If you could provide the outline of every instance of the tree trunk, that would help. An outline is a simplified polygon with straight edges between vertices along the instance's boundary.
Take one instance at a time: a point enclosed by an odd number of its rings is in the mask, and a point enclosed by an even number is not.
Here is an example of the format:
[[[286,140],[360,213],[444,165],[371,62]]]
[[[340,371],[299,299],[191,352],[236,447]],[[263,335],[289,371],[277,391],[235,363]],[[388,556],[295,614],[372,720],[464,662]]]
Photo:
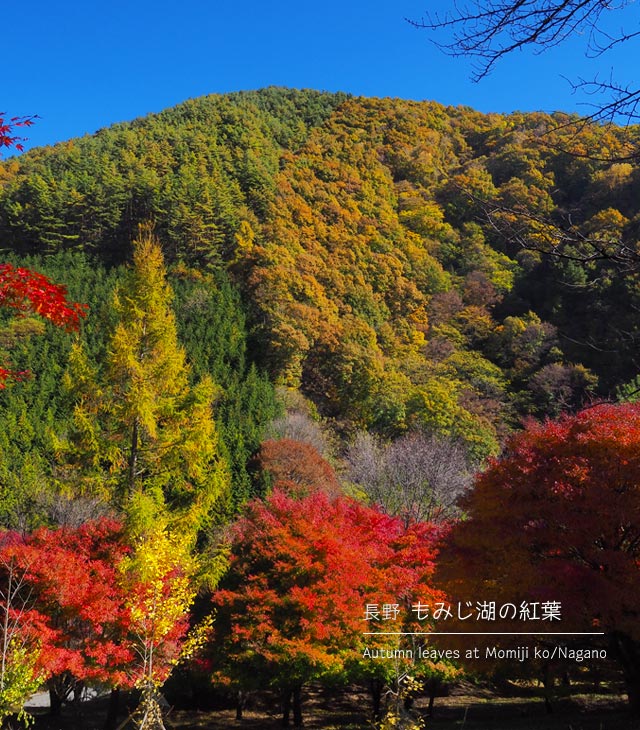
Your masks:
[[[107,730],[115,730],[116,726],[119,707],[120,692],[120,688],[112,688],[110,694],[107,715],[104,728]]]
[[[63,703],[63,698],[54,683],[50,683],[49,686],[50,708],[50,715],[56,717],[60,717]]]
[[[85,683],[80,680],[76,680],[73,687],[73,705],[76,709],[83,700],[83,698],[85,687]]]
[[[546,712],[548,714],[553,714],[553,707],[551,701],[555,683],[554,677],[549,664],[545,664],[543,670],[544,699]]]
[[[383,685],[382,681],[378,678],[374,677],[370,679],[370,690],[372,699],[374,720],[378,720],[381,719],[381,701]]]
[[[302,685],[296,685],[293,689],[292,693],[293,697],[293,721],[294,727],[299,728],[303,726],[302,710],[301,697]]]
[[[290,688],[286,688],[282,690],[282,727],[288,727],[290,718],[291,706],[291,698],[292,692]]]
[[[246,695],[243,690],[239,689],[236,696],[236,720],[243,720],[243,712],[246,702]]]
[[[628,699],[631,712],[635,716],[640,715],[640,653],[638,643],[625,633],[621,632],[611,632],[610,639],[612,654],[618,661],[622,668],[627,690]]]
[[[165,726],[163,722],[162,711],[159,701],[160,697],[159,693],[151,686],[143,690],[141,701],[137,713],[140,718],[138,721],[138,730],[166,730]]]
[[[50,702],[50,715],[55,716],[60,716],[63,705],[69,701],[72,691],[75,697],[76,688],[79,687],[77,691],[81,691],[81,684],[67,671],[64,672],[51,678],[47,681],[47,686],[49,690]]]

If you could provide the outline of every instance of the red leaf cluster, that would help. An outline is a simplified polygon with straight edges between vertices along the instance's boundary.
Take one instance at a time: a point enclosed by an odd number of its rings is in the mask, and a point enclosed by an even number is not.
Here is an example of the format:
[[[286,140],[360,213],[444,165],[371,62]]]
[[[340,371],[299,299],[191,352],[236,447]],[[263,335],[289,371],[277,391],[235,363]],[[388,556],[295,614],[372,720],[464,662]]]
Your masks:
[[[86,305],[68,302],[65,286],[55,284],[43,275],[24,268],[16,268],[6,263],[0,265],[0,306],[15,309],[22,313],[32,312],[69,331],[78,329],[81,318],[85,317],[87,312]],[[0,388],[4,387],[3,383],[8,379],[19,380],[29,375],[24,371],[16,372],[0,367]]]
[[[4,147],[8,148],[13,147],[20,151],[24,150],[21,142],[25,139],[12,133],[16,127],[27,127],[32,125],[35,117],[31,116],[23,117],[12,117],[7,120],[4,112],[0,112],[0,148]]]
[[[70,676],[77,680],[100,682],[112,687],[132,687],[141,679],[143,670],[139,650],[138,624],[132,618],[132,606],[143,605],[149,590],[140,576],[128,574],[125,582],[120,566],[123,560],[131,552],[122,523],[111,519],[100,519],[77,528],[63,527],[55,529],[41,528],[24,537],[7,531],[0,538],[0,615],[8,614],[23,643],[29,643],[38,654],[37,668],[50,680]],[[188,615],[182,614],[154,649],[155,677],[168,674],[181,647],[188,625]],[[175,572],[162,576],[163,590],[170,592]],[[14,585],[19,584],[19,590],[8,591],[10,569]],[[0,624],[0,640],[4,629]]]
[[[54,284],[44,275],[22,268],[16,268],[9,264],[0,264],[0,306],[9,307],[24,312],[30,311],[50,321],[57,326],[70,330],[78,329],[80,319],[86,316],[87,306],[82,304],[68,302],[66,296],[66,287]]]
[[[67,672],[80,680],[95,680],[114,685],[129,685],[128,666],[135,657],[127,639],[128,623],[123,598],[119,589],[117,565],[128,550],[120,523],[105,519],[76,528],[39,529],[26,538],[17,558],[33,595],[35,608],[40,618],[42,650],[40,662],[49,676]]]
[[[346,497],[333,498],[318,490],[298,500],[276,488],[268,500],[252,502],[234,529],[230,568],[225,587],[215,593],[213,601],[216,611],[216,637],[223,654],[231,660],[227,673],[228,678],[259,676],[263,671],[273,683],[297,682],[302,683],[315,676],[341,671],[345,661],[357,659],[366,627],[363,620],[365,605],[372,602],[382,603],[409,600],[418,593],[423,601],[435,600],[441,595],[429,586],[435,560],[434,531],[430,525],[416,525],[406,530],[401,521]]]
[[[469,518],[454,528],[442,553],[440,573],[449,592],[460,599],[561,601],[563,606],[562,630],[589,631],[596,627],[609,632],[616,631],[640,639],[640,412],[640,404],[599,405],[554,421],[532,423],[510,440],[502,458],[493,461],[477,479],[475,489],[465,498],[462,508]]]

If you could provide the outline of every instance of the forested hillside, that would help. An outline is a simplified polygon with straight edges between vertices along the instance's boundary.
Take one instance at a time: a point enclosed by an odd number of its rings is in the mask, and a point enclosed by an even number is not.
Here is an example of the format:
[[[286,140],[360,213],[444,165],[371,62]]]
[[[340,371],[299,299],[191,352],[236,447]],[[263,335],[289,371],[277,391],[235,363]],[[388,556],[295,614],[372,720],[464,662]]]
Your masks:
[[[621,240],[634,248],[640,212],[640,174],[635,164],[620,161],[636,129],[566,126],[568,116],[539,114],[483,115],[466,108],[446,108],[431,102],[354,98],[341,94],[268,89],[192,100],[167,111],[4,161],[0,166],[0,236],[7,260],[20,261],[68,285],[71,298],[88,303],[91,311],[81,332],[91,359],[100,368],[116,318],[111,300],[141,223],[152,222],[169,268],[180,339],[190,362],[192,380],[210,374],[218,391],[217,422],[233,474],[233,503],[240,503],[252,492],[246,462],[258,447],[262,428],[276,413],[273,383],[300,389],[344,436],[361,427],[393,438],[414,427],[463,439],[477,460],[497,452],[502,439],[526,415],[554,415],[614,392],[636,376],[637,273],[604,256],[584,262],[539,253],[553,246],[554,226],[566,226],[605,247]],[[34,377],[2,394],[2,489],[13,496],[51,471],[56,424],[69,419],[71,403],[62,385],[70,347],[70,338],[53,331],[44,338],[27,339],[6,333],[2,342],[18,369],[32,369]],[[584,259],[577,236],[573,256]]]
[[[636,403],[593,405],[599,400],[638,400],[640,171],[632,154],[638,129],[589,124],[562,114],[483,115],[465,107],[273,88],[188,101],[164,112],[2,161],[0,168],[0,491],[0,726],[23,716],[23,703],[46,681],[54,713],[91,686],[111,689],[106,727],[117,727],[119,690],[141,693],[133,724],[143,730],[163,727],[158,693],[172,673],[179,701],[195,705],[197,683],[242,715],[248,692],[261,694],[301,726],[305,688],[322,685],[334,707],[338,685],[367,686],[376,727],[416,727],[408,708],[414,693],[441,694],[469,668],[489,676],[497,667],[492,659],[439,644],[438,620],[485,621],[492,643],[498,626],[520,642],[534,606],[566,637],[589,636],[592,666],[503,657],[501,678],[543,679],[547,703],[556,677],[621,694],[623,678],[631,709],[640,709],[637,585],[640,406]],[[427,651],[377,662],[391,635],[401,653],[419,634]],[[565,638],[564,649],[584,651],[577,638]]]

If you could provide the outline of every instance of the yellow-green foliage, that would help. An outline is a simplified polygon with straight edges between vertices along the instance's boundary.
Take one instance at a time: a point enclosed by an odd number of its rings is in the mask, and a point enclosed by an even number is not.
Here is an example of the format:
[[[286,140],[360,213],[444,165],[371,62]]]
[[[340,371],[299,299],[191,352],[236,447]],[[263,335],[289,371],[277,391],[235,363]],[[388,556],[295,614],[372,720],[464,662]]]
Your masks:
[[[563,114],[481,114],[467,108],[448,108],[432,103],[267,89],[261,91],[192,100],[159,114],[48,150],[33,151],[0,166],[0,239],[20,251],[51,251],[86,243],[112,262],[125,260],[130,245],[126,233],[151,217],[165,252],[188,268],[227,269],[243,293],[250,315],[254,348],[276,382],[303,389],[324,415],[394,436],[410,427],[416,393],[426,398],[421,418],[438,429],[460,418],[484,436],[465,430],[480,455],[494,452],[497,438],[524,415],[547,416],[556,403],[575,408],[587,398],[595,380],[574,370],[581,365],[598,374],[604,394],[635,376],[633,343],[638,339],[636,275],[617,277],[616,261],[598,255],[582,262],[593,240],[609,255],[620,244],[635,251],[638,225],[638,173],[635,164],[601,162],[627,158],[636,130],[581,123]],[[111,370],[135,376],[131,353],[137,351],[135,313],[127,288],[144,285],[133,277],[117,298],[121,318],[130,323],[117,335]],[[155,429],[154,378],[135,384],[136,404],[113,406],[136,416],[148,435]],[[502,370],[500,379],[454,364],[454,356],[484,359]],[[443,413],[432,411],[438,399],[426,386],[433,378],[451,379],[450,396],[440,398]],[[518,336],[508,318],[522,319],[526,330]],[[560,245],[565,258],[546,257]],[[539,333],[543,340],[524,353]],[[540,320],[526,322],[529,310]],[[162,300],[162,286],[153,295]]]
[[[160,491],[167,504],[182,517],[185,529],[198,529],[211,516],[214,508],[224,511],[224,501],[229,495],[229,475],[227,465],[221,454],[212,410],[218,391],[209,375],[189,386],[189,368],[183,348],[179,346],[174,313],[170,306],[173,294],[167,282],[161,249],[147,225],[134,243],[133,264],[113,297],[117,320],[109,340],[106,362],[102,370],[91,365],[82,347],[77,344],[72,350],[70,364],[64,382],[74,402],[73,423],[67,437],[58,439],[60,483],[84,495],[101,496],[121,508],[126,508],[128,500],[138,491]]]
[[[395,686],[389,690],[389,703],[387,711],[382,719],[375,724],[376,730],[423,730],[425,726],[424,721],[415,712],[404,709],[405,700],[420,692],[423,688],[423,684],[414,677],[404,674],[396,679]]]
[[[159,701],[160,689],[176,665],[182,661],[191,659],[206,643],[212,630],[213,616],[206,617],[188,632],[190,612],[200,581],[202,555],[196,558],[193,537],[164,506],[161,494],[146,494],[138,491],[132,497],[129,504],[128,529],[132,550],[119,564],[120,580],[129,614],[131,639],[135,652],[136,660],[129,669],[137,687],[141,690],[141,702],[134,716],[139,730],[162,730],[164,726]]]
[[[38,657],[38,651],[32,646],[23,645],[19,637],[15,636],[10,638],[5,649],[0,676],[0,725],[10,715],[16,714],[19,720],[26,724],[33,722],[32,716],[24,710],[24,704],[39,688],[45,677],[37,671],[36,664]]]
[[[119,566],[120,575],[132,624],[132,633],[139,661],[135,669],[136,683],[140,688],[159,687],[165,681],[172,668],[181,659],[181,644],[186,631],[186,621],[197,590],[195,582],[197,563],[193,553],[193,541],[190,535],[172,525],[169,516],[161,503],[149,495],[138,493],[132,497],[129,512],[129,533],[133,548],[131,553],[122,560]]]

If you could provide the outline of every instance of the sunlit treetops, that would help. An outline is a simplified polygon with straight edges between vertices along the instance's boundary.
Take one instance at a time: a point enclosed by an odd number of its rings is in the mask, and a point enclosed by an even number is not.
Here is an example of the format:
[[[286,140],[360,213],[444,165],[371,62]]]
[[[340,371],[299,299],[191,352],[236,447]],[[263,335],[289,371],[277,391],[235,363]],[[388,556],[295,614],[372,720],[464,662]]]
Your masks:
[[[324,415],[393,436],[417,426],[462,439],[478,459],[497,452],[500,440],[522,415],[552,415],[585,402],[596,389],[605,395],[636,375],[630,360],[637,324],[631,314],[637,293],[631,277],[617,277],[615,263],[605,258],[577,262],[585,253],[585,240],[632,245],[638,223],[637,190],[640,179],[634,164],[598,161],[624,152],[634,131],[587,125],[568,134],[563,114],[484,115],[465,108],[447,108],[432,102],[370,99],[273,89],[192,100],[164,112],[6,161],[0,168],[0,238],[17,252],[47,252],[89,247],[107,263],[127,261],[138,224],[151,219],[170,266],[177,262],[206,271],[227,271],[246,305],[252,352],[275,381],[304,389]],[[547,257],[558,231],[571,228],[563,259]],[[605,352],[619,352],[613,365]],[[609,327],[612,311],[619,327]]]

